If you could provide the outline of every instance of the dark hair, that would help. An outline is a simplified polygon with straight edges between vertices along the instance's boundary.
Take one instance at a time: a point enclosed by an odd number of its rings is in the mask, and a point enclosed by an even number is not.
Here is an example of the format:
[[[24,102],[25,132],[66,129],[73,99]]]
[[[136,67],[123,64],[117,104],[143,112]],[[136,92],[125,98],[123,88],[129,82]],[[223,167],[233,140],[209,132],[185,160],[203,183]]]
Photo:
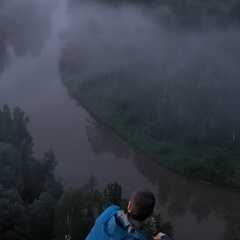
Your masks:
[[[152,215],[155,205],[156,200],[154,194],[149,190],[144,188],[140,188],[133,192],[133,193],[131,196],[132,209],[130,215],[131,215],[133,219],[140,221],[144,221],[144,220]]]

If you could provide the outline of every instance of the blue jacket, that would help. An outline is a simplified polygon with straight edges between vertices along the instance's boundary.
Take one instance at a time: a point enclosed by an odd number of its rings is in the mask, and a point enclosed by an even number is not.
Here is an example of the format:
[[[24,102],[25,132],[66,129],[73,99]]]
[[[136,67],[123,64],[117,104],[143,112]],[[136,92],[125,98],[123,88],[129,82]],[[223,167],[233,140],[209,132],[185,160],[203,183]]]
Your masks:
[[[121,211],[119,206],[114,205],[109,207],[96,219],[95,224],[86,239],[87,240],[124,240],[135,240],[133,239],[140,240],[146,240],[141,233],[134,229],[128,220],[126,215],[122,210]]]

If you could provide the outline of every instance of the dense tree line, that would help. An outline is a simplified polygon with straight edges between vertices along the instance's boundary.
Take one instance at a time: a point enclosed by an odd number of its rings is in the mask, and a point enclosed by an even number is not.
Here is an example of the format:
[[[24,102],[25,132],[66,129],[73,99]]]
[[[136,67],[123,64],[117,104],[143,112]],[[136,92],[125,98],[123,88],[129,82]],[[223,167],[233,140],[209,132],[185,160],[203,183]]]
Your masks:
[[[150,9],[144,11],[138,7],[133,10],[132,6],[121,5],[115,6],[110,5],[99,6],[99,10],[106,18],[91,15],[91,6],[81,5],[84,1],[70,0],[69,4],[78,4],[89,11],[89,17],[82,21],[78,20],[80,8],[74,7],[74,15],[69,7],[71,23],[68,29],[60,34],[65,43],[59,63],[59,69],[64,84],[68,89],[71,95],[95,117],[137,150],[145,152],[158,159],[168,167],[188,177],[218,184],[234,189],[240,189],[239,159],[240,113],[238,109],[240,84],[238,80],[240,75],[238,66],[240,50],[238,28],[239,14],[232,13],[239,10],[239,3],[235,1],[226,2],[222,1],[181,1],[155,2],[153,7],[147,4]],[[131,29],[124,23],[133,18],[133,14],[136,19]],[[111,18],[111,11],[119,18]],[[166,13],[172,18],[166,21]],[[198,17],[196,21],[191,20]]]
[[[78,189],[69,189],[64,191],[60,181],[55,176],[54,171],[57,161],[52,151],[47,151],[42,159],[38,159],[33,156],[33,140],[27,128],[29,119],[19,107],[14,108],[12,112],[6,104],[0,110],[0,239],[5,240],[9,239],[14,240],[26,240],[30,239],[43,240],[53,239],[60,240],[67,239],[78,240],[85,239],[94,223],[96,217],[108,206],[112,204],[117,204],[125,209],[128,201],[122,198],[122,189],[120,185],[115,182],[110,184],[101,191],[97,187],[98,184],[96,179],[93,175],[86,184]],[[162,222],[159,214],[150,221],[144,228],[147,236],[153,234],[152,230],[162,230],[167,231],[171,236],[173,228],[171,224]]]
[[[0,110],[0,218],[0,239],[26,240],[29,239],[48,239],[65,240],[69,239],[76,240],[84,239],[93,225],[95,219],[102,211],[106,207],[112,204],[116,204],[125,209],[127,205],[127,200],[122,198],[122,187],[116,182],[108,184],[103,190],[98,190],[98,183],[95,177],[91,176],[88,182],[78,189],[70,189],[63,191],[61,184],[56,178],[54,174],[54,169],[57,163],[55,156],[51,151],[45,152],[43,159],[36,159],[32,153],[33,141],[31,136],[27,129],[27,124],[30,120],[18,106],[11,112],[8,106],[4,105]],[[149,239],[159,231],[163,231],[173,236],[173,226],[168,222],[163,222],[160,215],[154,215],[145,224],[142,230],[145,236]],[[237,213],[226,212],[227,228],[221,239],[239,239],[239,217]]]
[[[54,207],[62,193],[63,189],[60,182],[56,180],[53,172],[57,162],[54,155],[51,151],[46,152],[42,159],[36,159],[33,155],[33,140],[27,128],[29,119],[21,109],[17,107],[11,112],[8,106],[4,105],[0,112],[0,222],[0,239],[51,239],[53,235]]]
[[[59,201],[57,206],[55,226],[55,231],[56,239],[73,239],[71,240],[85,239],[92,227],[94,223],[96,217],[108,206],[114,204],[119,206],[123,209],[126,209],[128,201],[122,197],[122,190],[120,185],[116,182],[110,183],[101,192],[97,187],[98,183],[95,177],[91,176],[88,182],[82,187],[78,189],[71,189],[66,191],[61,197]],[[144,223],[141,230],[147,239],[152,239],[159,231],[163,231],[167,233],[171,236],[173,235],[173,225],[169,222],[163,222],[160,215],[154,215]]]

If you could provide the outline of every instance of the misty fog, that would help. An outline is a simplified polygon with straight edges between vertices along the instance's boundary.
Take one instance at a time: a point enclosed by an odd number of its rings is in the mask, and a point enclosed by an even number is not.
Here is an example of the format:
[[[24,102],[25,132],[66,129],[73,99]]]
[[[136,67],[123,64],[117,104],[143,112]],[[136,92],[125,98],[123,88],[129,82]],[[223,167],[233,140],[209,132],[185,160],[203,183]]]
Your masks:
[[[240,115],[239,106],[240,72],[239,68],[240,56],[239,7],[237,1],[230,1],[227,5],[219,1],[167,1],[154,5],[131,3],[112,1],[73,1],[69,2],[68,14],[70,21],[70,27],[58,35],[65,43],[59,63],[59,68],[63,83],[68,89],[71,96],[81,104],[122,139],[139,150],[158,158],[161,163],[165,160],[166,165],[187,177],[223,185],[229,184],[234,187],[239,184],[238,160],[239,156],[238,146],[239,142],[239,123]],[[91,134],[89,138],[92,143],[93,136],[98,140],[97,134]],[[152,143],[148,138],[149,134],[154,139]],[[145,135],[144,126],[150,133]],[[179,199],[174,194],[176,202]],[[158,143],[154,145],[156,138]],[[216,239],[217,233],[213,233]]]
[[[72,22],[71,29],[66,30],[65,34],[72,38],[72,42],[79,51],[81,59],[79,65],[82,69],[83,76],[88,75],[96,75],[107,72],[120,70],[125,71],[134,76],[143,78],[147,81],[162,81],[163,77],[167,79],[178,74],[185,71],[193,73],[196,79],[202,76],[207,77],[213,73],[217,72],[223,78],[227,78],[236,83],[240,73],[238,65],[240,50],[240,37],[239,28],[231,25],[226,28],[222,29],[216,26],[209,26],[207,22],[200,28],[190,29],[176,26],[167,28],[161,21],[157,21],[154,11],[141,6],[139,7],[129,4],[123,4],[118,7],[112,7],[108,5],[84,1],[79,7],[74,9],[69,16]]]
[[[106,78],[109,82],[118,83],[125,80],[128,87],[120,89],[118,93],[132,87],[133,93],[138,83],[144,91],[150,86],[159,92],[159,99],[152,104],[158,106],[169,95],[169,107],[176,108],[181,113],[181,122],[203,122],[196,113],[207,109],[207,114],[213,125],[227,126],[231,135],[234,131],[234,138],[238,139],[240,113],[239,109],[240,69],[240,31],[237,20],[222,24],[223,20],[207,15],[199,18],[200,13],[205,11],[203,1],[200,6],[193,6],[197,17],[189,16],[188,24],[182,26],[184,21],[178,12],[181,2],[161,0],[162,4],[151,7],[141,4],[133,4],[116,1],[80,1],[75,6],[74,0],[0,0],[0,104],[19,105],[30,118],[29,129],[34,141],[34,154],[42,161],[43,152],[50,149],[54,152],[58,161],[56,175],[63,179],[63,185],[67,188],[82,186],[93,173],[97,178],[101,187],[112,181],[117,181],[122,185],[124,197],[128,197],[132,190],[141,185],[152,189],[158,197],[158,208],[164,219],[172,222],[174,226],[174,238],[179,239],[202,239],[201,235],[196,236],[196,232],[208,233],[209,239],[217,240],[233,221],[226,218],[222,209],[232,212],[239,208],[239,194],[212,185],[208,186],[187,180],[167,170],[147,156],[137,152],[122,142],[95,120],[81,107],[67,95],[66,82],[81,82],[94,79],[101,82]],[[231,10],[233,1],[226,6],[222,4],[219,11],[224,13]],[[171,125],[168,114],[162,125]],[[217,121],[221,113],[226,116],[219,125]],[[0,167],[0,179],[6,173]],[[2,164],[2,155],[1,142],[0,147],[0,164]],[[190,107],[185,102],[198,102]],[[33,175],[32,184],[39,180]],[[65,27],[67,15],[69,20],[69,26]],[[67,64],[68,68],[65,74],[63,70]],[[38,195],[34,202],[40,202]],[[164,115],[160,110],[156,115]],[[147,97],[141,102],[148,102]],[[41,173],[36,166],[36,173]],[[110,5],[105,2],[115,2]],[[176,113],[175,118],[180,118]],[[144,117],[148,117],[147,111]]]
[[[176,88],[178,92],[178,102],[189,102],[181,104],[182,117],[188,122],[196,122],[198,117],[194,111],[202,104],[208,104],[207,110],[209,115],[216,116],[216,112],[222,112],[227,120],[221,120],[221,125],[233,125],[233,129],[237,128],[240,112],[235,110],[238,108],[240,84],[238,80],[240,76],[239,62],[240,58],[240,37],[239,26],[231,21],[221,27],[221,16],[217,25],[210,16],[201,16],[201,25],[183,26],[179,24],[170,7],[164,6],[159,6],[155,9],[142,5],[126,4],[112,5],[91,1],[84,1],[68,11],[71,24],[69,28],[60,33],[60,37],[69,39],[66,47],[74,48],[74,54],[69,54],[69,50],[63,50],[62,56],[65,62],[73,62],[72,67],[78,70],[78,81],[96,78],[100,76],[106,76],[112,81],[123,81],[119,75],[123,74],[128,81],[134,80],[147,85],[157,84],[163,86],[159,88],[160,94],[164,93],[169,96],[170,91]],[[196,105],[193,110],[189,105],[190,101]]]
[[[53,11],[57,5],[57,1],[55,0],[50,1],[44,0],[27,1],[23,0],[15,0],[9,1],[5,0],[1,0],[0,5],[0,72],[4,70],[5,66],[9,65],[11,62],[9,55],[8,47],[12,47],[15,55],[19,57],[24,56],[29,54],[33,56],[39,56],[44,43],[49,36],[51,31],[50,21],[50,17]]]

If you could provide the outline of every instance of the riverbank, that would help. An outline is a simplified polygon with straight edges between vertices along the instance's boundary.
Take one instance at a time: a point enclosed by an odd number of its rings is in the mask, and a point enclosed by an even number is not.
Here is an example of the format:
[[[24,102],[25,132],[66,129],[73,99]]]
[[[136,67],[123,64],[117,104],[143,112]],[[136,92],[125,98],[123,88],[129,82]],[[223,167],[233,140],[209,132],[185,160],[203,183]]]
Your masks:
[[[240,73],[235,59],[240,59],[235,47],[229,48],[229,41],[233,47],[239,43],[239,31],[231,29],[228,15],[224,17],[230,25],[226,25],[226,30],[222,30],[222,19],[219,14],[211,16],[218,20],[214,25],[215,32],[206,30],[204,21],[197,27],[192,23],[190,27],[186,24],[189,20],[184,13],[180,13],[184,21],[180,23],[162,21],[162,7],[156,9],[149,5],[148,15],[138,5],[114,7],[110,5],[98,5],[104,14],[95,14],[92,5],[82,4],[78,1],[73,2],[81,7],[82,11],[91,13],[79,21],[79,12],[69,6],[70,26],[59,34],[64,43],[59,61],[59,70],[64,84],[67,88],[71,96],[93,116],[122,140],[131,146],[137,151],[146,153],[157,161],[176,173],[191,179],[212,183],[234,190],[240,190],[240,132],[239,90],[239,84],[238,77]],[[229,59],[227,64],[219,59]],[[132,21],[131,25],[125,23]]]
[[[134,148],[136,151],[145,153],[155,159],[158,163],[163,165],[174,172],[183,176],[189,179],[220,185],[230,189],[239,191],[240,185],[238,174],[239,165],[237,160],[239,155],[239,142],[235,142],[227,141],[216,144],[212,144],[202,141],[198,141],[182,139],[166,140],[160,140],[155,137],[143,113],[138,109],[132,109],[131,102],[126,102],[126,94],[120,102],[113,90],[106,81],[100,82],[95,80],[74,84],[70,84],[69,78],[66,82],[69,91],[73,98],[82,106],[98,121],[111,131],[124,142]],[[148,99],[143,99],[143,101],[148,101]],[[150,111],[147,115],[151,114]],[[135,108],[137,106],[133,104]]]

